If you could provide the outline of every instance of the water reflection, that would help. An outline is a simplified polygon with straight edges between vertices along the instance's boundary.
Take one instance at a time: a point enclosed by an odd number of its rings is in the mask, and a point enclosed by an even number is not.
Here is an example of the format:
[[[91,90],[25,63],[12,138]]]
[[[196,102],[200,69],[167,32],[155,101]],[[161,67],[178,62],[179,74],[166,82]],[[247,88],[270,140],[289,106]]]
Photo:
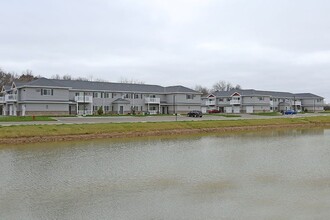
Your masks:
[[[300,130],[276,130],[272,131],[228,134],[215,134],[208,136],[199,136],[148,138],[122,141],[122,140],[57,143],[6,147],[0,149],[0,219],[295,219],[328,219],[330,215],[328,209],[330,201],[330,152],[329,148],[330,130],[324,129],[302,129]]]

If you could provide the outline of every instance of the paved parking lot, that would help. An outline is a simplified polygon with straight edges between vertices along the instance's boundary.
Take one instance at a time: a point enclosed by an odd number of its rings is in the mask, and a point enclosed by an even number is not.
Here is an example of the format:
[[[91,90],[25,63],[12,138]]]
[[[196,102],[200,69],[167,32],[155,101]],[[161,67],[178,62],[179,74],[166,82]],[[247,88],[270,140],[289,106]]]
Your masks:
[[[150,116],[142,117],[126,116],[104,117],[55,117],[56,121],[41,121],[19,122],[0,122],[0,126],[23,125],[48,124],[84,124],[107,123],[119,123],[142,122],[158,122],[181,121],[191,121],[214,120],[231,120],[254,119],[258,119],[281,118],[288,118],[307,117],[318,116],[323,115],[324,116],[329,114],[318,114],[314,113],[312,114],[285,115],[277,116],[259,116],[247,114],[241,114],[240,117],[228,117],[209,115],[205,115],[201,118],[197,118],[187,117],[186,115],[182,115],[174,116],[175,115],[167,116]]]

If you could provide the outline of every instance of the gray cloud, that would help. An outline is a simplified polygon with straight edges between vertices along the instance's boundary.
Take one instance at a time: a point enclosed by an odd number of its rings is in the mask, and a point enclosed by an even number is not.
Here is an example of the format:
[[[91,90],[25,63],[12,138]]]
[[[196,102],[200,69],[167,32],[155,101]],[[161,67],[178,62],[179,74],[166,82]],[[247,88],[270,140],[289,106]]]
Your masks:
[[[8,71],[20,72],[26,69],[32,69],[35,73],[50,77],[55,74],[69,74],[117,81],[123,77],[137,79],[144,82],[164,85],[179,84],[191,87],[197,84],[211,86],[215,81],[224,80],[250,88],[296,92],[312,92],[325,97],[330,102],[330,78],[327,72],[330,66],[330,25],[329,20],[330,2],[323,0],[294,0],[290,1],[284,0],[249,1],[241,0],[143,0],[139,1],[121,0],[49,1],[33,0],[27,1],[14,0],[0,2],[3,18],[0,22],[2,33],[0,37],[0,67]]]

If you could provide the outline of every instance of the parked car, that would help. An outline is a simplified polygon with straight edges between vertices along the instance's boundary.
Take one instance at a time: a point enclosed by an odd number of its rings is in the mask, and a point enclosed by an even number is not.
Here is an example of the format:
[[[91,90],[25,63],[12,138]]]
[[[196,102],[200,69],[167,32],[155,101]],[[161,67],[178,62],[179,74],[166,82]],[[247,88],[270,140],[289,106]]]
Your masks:
[[[193,110],[195,111],[192,111],[188,112],[187,116],[190,117],[202,117],[202,115],[203,115],[201,111]]]
[[[208,110],[208,113],[212,114],[213,113],[220,113],[220,111],[216,109],[212,109],[214,110]]]
[[[285,110],[283,114],[288,115],[298,114],[297,113],[297,112],[293,110],[286,110],[286,112]]]

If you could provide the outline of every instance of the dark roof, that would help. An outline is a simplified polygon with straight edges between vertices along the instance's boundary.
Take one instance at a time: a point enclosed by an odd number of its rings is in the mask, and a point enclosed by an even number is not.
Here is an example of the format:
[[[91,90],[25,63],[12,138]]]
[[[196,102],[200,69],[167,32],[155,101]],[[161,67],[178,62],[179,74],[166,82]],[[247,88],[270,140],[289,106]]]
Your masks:
[[[51,79],[42,78],[26,83],[25,83],[19,87],[30,86],[41,86],[58,87],[69,88],[79,90],[102,91],[109,91],[130,92],[153,93],[173,93],[177,92],[184,93],[194,93],[199,94],[198,92],[183,86],[177,86],[163,87],[158,85],[140,84],[121,83],[105,82],[82,81],[76,80],[65,80]]]
[[[256,90],[252,89],[248,89],[244,90],[243,89],[239,90],[221,91],[217,91],[213,93],[211,93],[218,97],[228,97],[235,93],[236,92],[240,94],[242,96],[267,96],[285,98],[295,98],[293,97],[302,98],[322,98],[322,97],[309,93],[305,93],[297,94],[286,92],[268,91]]]
[[[27,86],[25,85],[31,86],[42,86],[59,87],[69,87],[64,85],[63,84],[58,82],[55,80],[44,78],[40,78],[35,80],[34,80],[24,84],[24,85],[20,85],[23,86]]]
[[[198,92],[189,88],[182,86],[178,85],[180,86],[173,86],[165,87],[165,92],[170,93],[198,93]]]
[[[83,90],[88,90],[109,91],[114,91],[133,92],[151,92],[164,93],[164,88],[160,86],[156,85],[138,84],[121,83],[101,82],[84,81],[72,80],[55,80],[58,82],[66,86],[67,87],[71,87],[72,89]]]
[[[296,96],[294,97],[303,98],[323,98],[323,97],[310,93],[299,93],[294,95]]]

